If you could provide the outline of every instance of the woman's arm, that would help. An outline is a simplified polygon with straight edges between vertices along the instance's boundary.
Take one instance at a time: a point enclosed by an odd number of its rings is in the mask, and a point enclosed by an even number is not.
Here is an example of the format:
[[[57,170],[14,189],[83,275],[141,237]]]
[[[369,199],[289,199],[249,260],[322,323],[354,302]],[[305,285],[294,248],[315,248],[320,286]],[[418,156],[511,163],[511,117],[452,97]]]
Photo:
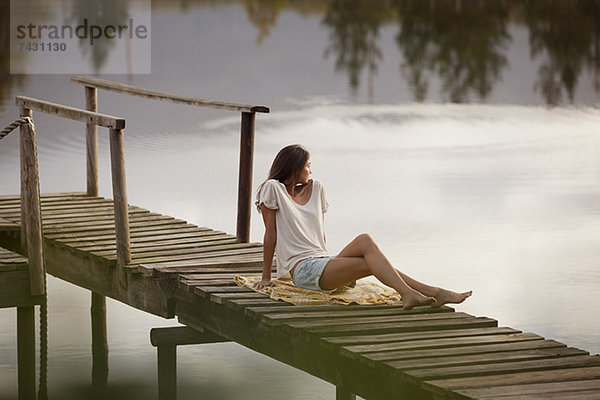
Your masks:
[[[263,221],[265,226],[265,231],[263,245],[263,266],[262,279],[254,285],[255,289],[259,290],[265,287],[275,285],[271,280],[271,272],[275,248],[277,238],[276,221],[275,217],[276,211],[268,208],[263,204],[261,206],[261,213],[263,217]]]
[[[325,213],[322,213],[322,217],[323,229],[323,234],[325,244],[327,242],[324,226],[324,221]]]

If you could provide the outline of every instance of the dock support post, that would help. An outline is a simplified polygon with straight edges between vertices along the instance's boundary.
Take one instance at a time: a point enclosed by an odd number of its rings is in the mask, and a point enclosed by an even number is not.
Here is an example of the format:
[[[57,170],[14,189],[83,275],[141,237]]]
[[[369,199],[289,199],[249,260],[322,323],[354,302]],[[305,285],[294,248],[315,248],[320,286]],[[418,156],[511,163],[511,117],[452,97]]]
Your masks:
[[[87,192],[88,196],[98,197],[98,128],[96,124],[92,123],[86,123],[86,160],[87,182]],[[88,111],[97,112],[97,88],[85,86],[86,108]]]
[[[254,147],[255,112],[242,112],[241,127],[240,158],[238,198],[238,208],[236,233],[237,241],[241,243],[245,243],[249,242],[250,232],[250,223],[251,209],[253,161]]]
[[[18,359],[18,392],[19,400],[36,400],[36,381],[35,346],[35,324],[34,320],[35,316],[34,306],[17,307],[17,337]]]
[[[158,372],[158,388],[159,394],[158,396],[159,400],[173,400],[177,398],[177,386],[176,357],[177,349],[175,345],[170,345],[166,346],[157,346]]]
[[[124,137],[123,130],[110,128],[110,144],[111,162],[114,208],[117,250],[117,266],[123,267],[131,261],[131,251],[128,212],[125,170],[124,143]]]
[[[176,358],[178,345],[203,344],[225,342],[229,340],[210,332],[201,332],[186,326],[174,326],[176,327],[154,328],[151,329],[150,334],[151,344],[157,348],[158,380],[159,400],[172,400],[176,399],[177,393],[177,373]]]
[[[348,391],[343,387],[341,386],[336,386],[336,400],[356,400],[356,396],[355,394]]]
[[[105,296],[92,292],[91,295],[91,313],[92,335],[92,385],[94,393],[101,399],[106,392],[108,377],[108,356],[109,350],[108,346],[106,320],[106,303]]]

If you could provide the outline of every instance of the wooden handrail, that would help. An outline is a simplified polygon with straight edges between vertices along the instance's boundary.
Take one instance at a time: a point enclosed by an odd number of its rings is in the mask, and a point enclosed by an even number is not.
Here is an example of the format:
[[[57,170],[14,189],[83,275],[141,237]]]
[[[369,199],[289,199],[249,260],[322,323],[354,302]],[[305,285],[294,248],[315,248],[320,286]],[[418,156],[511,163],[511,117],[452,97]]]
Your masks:
[[[249,105],[201,99],[162,92],[145,89],[125,84],[110,81],[94,77],[82,76],[76,76],[70,79],[73,82],[87,86],[119,93],[127,94],[150,99],[160,100],[187,105],[244,112],[253,112],[270,113],[269,107],[257,105]]]
[[[109,128],[111,163],[113,189],[115,224],[117,247],[117,265],[123,267],[131,261],[131,251],[125,170],[123,130],[126,119],[79,109],[23,96],[16,96],[16,104],[21,108],[21,116],[32,116],[32,110],[50,114],[69,119],[86,123],[88,127],[92,125],[105,127]],[[96,193],[89,194],[97,197],[97,151],[91,156],[95,157],[96,175]],[[21,221],[26,221],[26,208],[22,207]],[[22,201],[24,205],[26,198],[24,194],[25,185],[22,179]],[[22,238],[26,237],[29,233],[25,230],[25,225],[22,225]],[[88,164],[89,166],[90,151],[88,147]],[[22,159],[22,169],[26,167]],[[89,102],[88,107],[93,106]],[[90,174],[88,171],[88,180]]]
[[[97,111],[98,104],[97,97],[97,90],[99,89],[156,100],[159,100],[188,105],[241,112],[241,129],[237,219],[236,230],[236,235],[238,242],[247,243],[250,237],[250,226],[252,198],[252,171],[253,167],[255,112],[269,113],[270,111],[268,107],[214,101],[194,98],[150,90],[93,77],[83,76],[76,76],[71,78],[72,82],[85,85],[86,107],[89,111]],[[94,195],[97,191],[97,134],[92,125],[88,124],[86,131],[87,135],[87,179],[88,195]]]
[[[125,119],[108,115],[87,111],[67,106],[57,104],[37,99],[23,96],[16,96],[16,102],[17,106],[24,108],[58,116],[69,119],[87,123],[91,123],[96,125],[114,129],[124,129],[125,125]]]

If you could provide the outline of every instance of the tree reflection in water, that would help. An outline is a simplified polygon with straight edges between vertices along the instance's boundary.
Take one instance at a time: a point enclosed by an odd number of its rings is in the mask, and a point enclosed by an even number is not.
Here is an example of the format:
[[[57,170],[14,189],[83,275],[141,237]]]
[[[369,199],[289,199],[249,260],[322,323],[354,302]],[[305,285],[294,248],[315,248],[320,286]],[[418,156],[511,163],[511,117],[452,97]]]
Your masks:
[[[501,0],[475,1],[438,0],[429,2],[415,1],[395,1],[392,6],[397,10],[399,29],[396,40],[399,49],[403,55],[402,71],[417,101],[426,100],[429,85],[428,78],[435,74],[440,79],[442,92],[450,101],[460,103],[468,101],[471,93],[475,93],[483,101],[490,95],[494,86],[502,77],[502,72],[508,65],[505,53],[511,38],[507,31],[508,10]]]
[[[538,77],[535,83],[535,89],[540,91],[549,105],[556,105],[563,101],[563,95],[567,96],[568,102],[572,103],[579,77],[586,67],[593,78],[595,92],[600,91],[600,4],[596,1],[581,1],[539,0],[524,3],[524,10],[525,23],[529,29],[530,37],[530,51],[532,59],[543,58],[543,62],[538,71]]]
[[[256,42],[258,46],[273,33],[283,10],[319,18],[328,35],[327,43],[323,44],[323,58],[334,60],[335,71],[345,73],[352,93],[356,93],[366,75],[369,101],[373,99],[374,82],[380,65],[386,55],[381,44],[381,32],[384,27],[396,28],[395,45],[402,58],[398,73],[405,80],[414,100],[421,102],[439,96],[444,100],[454,102],[487,101],[511,68],[508,51],[513,42],[514,26],[528,29],[530,62],[536,64],[536,78],[529,85],[549,106],[573,102],[583,74],[589,74],[595,94],[600,92],[600,2],[593,0],[528,0],[328,0],[188,0],[152,0],[153,8],[179,8],[184,11],[194,7],[225,7],[237,4],[243,7],[250,22],[258,31]],[[128,2],[119,0],[74,0],[70,16],[72,22],[87,18],[106,23],[128,22]],[[0,102],[4,102],[13,85],[23,83],[23,77],[9,75],[9,0],[0,0],[2,33],[0,37]],[[114,43],[109,40],[102,40],[92,47],[81,45],[81,51],[90,53],[90,59],[97,71],[101,70]],[[438,82],[440,93],[432,93],[433,84]]]
[[[22,75],[10,74],[10,0],[0,0],[0,106],[11,99],[8,98],[12,95],[14,85],[15,86],[22,87],[25,82],[26,75]]]
[[[94,24],[99,26],[118,25],[127,23],[129,17],[128,4],[129,0],[74,0],[72,4],[72,9],[70,17],[66,20],[74,25],[81,24],[84,19],[87,19],[90,25]],[[106,61],[111,50],[115,45],[115,40],[104,37],[95,40],[93,46],[90,46],[88,38],[80,39],[80,49],[84,55],[89,55],[93,66],[96,72],[99,72]]]
[[[373,93],[373,81],[377,68],[377,63],[384,57],[377,43],[380,25],[389,17],[389,8],[382,7],[377,3],[373,7],[373,2],[366,0],[337,0],[331,2],[322,23],[330,29],[330,42],[324,53],[325,58],[334,53],[336,58],[335,65],[336,71],[347,71],[351,88],[355,93],[358,88],[362,69],[367,68],[369,80],[369,100],[372,101]]]

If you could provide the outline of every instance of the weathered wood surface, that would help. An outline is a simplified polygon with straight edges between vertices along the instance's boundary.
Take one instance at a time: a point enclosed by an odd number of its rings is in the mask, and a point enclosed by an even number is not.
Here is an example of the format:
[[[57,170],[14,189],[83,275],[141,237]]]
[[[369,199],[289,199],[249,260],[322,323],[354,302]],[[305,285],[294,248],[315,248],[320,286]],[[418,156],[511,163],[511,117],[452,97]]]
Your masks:
[[[128,264],[131,260],[130,225],[128,215],[128,208],[125,171],[124,138],[123,130],[110,128],[110,146],[112,179],[112,183],[114,198],[114,212],[117,248],[117,265],[122,267]]]
[[[243,112],[241,118],[240,152],[239,165],[238,192],[238,202],[236,236],[239,242],[245,243],[249,241],[250,231],[250,222],[252,202],[252,184],[253,166],[255,119],[255,113]]]
[[[127,94],[149,99],[161,100],[176,103],[194,106],[245,112],[256,112],[269,113],[269,108],[264,106],[240,104],[201,99],[151,90],[88,76],[75,76],[70,81],[87,86],[119,93]]]
[[[32,296],[30,292],[30,280],[29,267],[26,258],[13,252],[0,247],[0,308],[15,307],[26,307],[41,304],[42,296]]]
[[[124,129],[125,125],[125,119],[104,114],[96,113],[62,105],[24,96],[16,96],[16,102],[17,106],[27,108],[33,110],[55,115],[77,121],[88,123],[92,123],[99,126],[116,129]]]
[[[98,128],[96,124],[92,123],[86,123],[86,158],[87,194],[90,196],[98,196]],[[92,112],[98,112],[97,92],[96,88],[85,86],[86,110]]]
[[[256,244],[238,243],[234,236],[131,206],[126,209],[130,218],[131,262],[118,268],[114,223],[115,213],[110,200],[73,193],[42,196],[42,208],[45,243],[49,252],[64,262],[52,266],[55,275],[143,310],[163,316],[177,316],[180,321],[202,334],[186,329],[162,338],[158,330],[153,340],[168,347],[193,342],[231,340],[315,375],[335,385],[338,398],[351,398],[356,394],[367,399],[415,398],[424,399],[597,399],[600,395],[600,357],[532,333],[524,333],[512,328],[500,327],[492,318],[471,316],[448,307],[434,308],[426,307],[404,310],[400,304],[367,306],[352,305],[296,306],[269,298],[232,282],[235,275],[260,275],[262,267],[261,247]],[[20,224],[19,196],[1,196],[0,201],[0,217],[12,224]],[[15,234],[13,226],[0,234],[0,240]],[[114,284],[125,276],[125,290]],[[4,265],[7,272],[17,271],[14,267]]]
[[[25,124],[20,127],[22,178],[23,210],[21,216],[24,220],[26,228],[21,232],[24,232],[26,237],[27,254],[29,266],[30,290],[32,295],[41,295],[45,293],[45,272],[43,250],[42,225],[41,217],[39,172],[35,130],[32,124]]]

